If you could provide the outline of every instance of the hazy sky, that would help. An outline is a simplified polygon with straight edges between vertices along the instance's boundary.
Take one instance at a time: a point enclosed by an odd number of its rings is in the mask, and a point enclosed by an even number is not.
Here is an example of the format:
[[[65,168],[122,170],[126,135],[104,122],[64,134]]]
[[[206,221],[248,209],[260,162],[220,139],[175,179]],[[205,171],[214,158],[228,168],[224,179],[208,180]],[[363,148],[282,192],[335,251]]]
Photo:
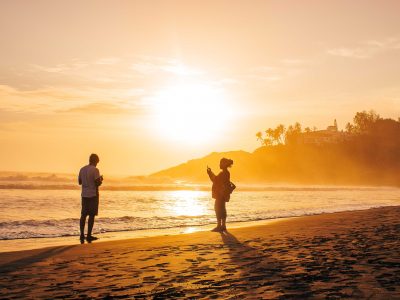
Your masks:
[[[34,1],[2,0],[0,7],[0,170],[64,172],[73,173],[86,163],[89,154],[94,151],[100,155],[100,168],[105,175],[147,174],[212,152],[241,149],[251,151],[258,146],[254,133],[281,123],[287,125],[298,121],[305,126],[324,128],[337,119],[340,129],[350,120],[356,111],[373,109],[383,116],[397,119],[400,115],[400,1],[335,0],[217,1],[149,1]]]

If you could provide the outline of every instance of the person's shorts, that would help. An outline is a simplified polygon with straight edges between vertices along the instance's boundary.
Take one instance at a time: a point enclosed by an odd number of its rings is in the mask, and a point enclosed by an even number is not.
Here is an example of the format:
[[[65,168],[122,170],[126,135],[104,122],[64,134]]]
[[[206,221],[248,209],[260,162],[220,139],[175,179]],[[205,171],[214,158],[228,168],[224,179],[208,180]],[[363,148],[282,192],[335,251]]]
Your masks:
[[[214,207],[217,218],[226,218],[227,216],[226,206],[226,202],[223,200],[215,200],[215,204]]]
[[[92,216],[98,215],[99,197],[97,196],[93,197],[89,197],[91,198],[86,197],[82,197],[82,206],[81,215],[85,216],[90,215],[94,215]]]

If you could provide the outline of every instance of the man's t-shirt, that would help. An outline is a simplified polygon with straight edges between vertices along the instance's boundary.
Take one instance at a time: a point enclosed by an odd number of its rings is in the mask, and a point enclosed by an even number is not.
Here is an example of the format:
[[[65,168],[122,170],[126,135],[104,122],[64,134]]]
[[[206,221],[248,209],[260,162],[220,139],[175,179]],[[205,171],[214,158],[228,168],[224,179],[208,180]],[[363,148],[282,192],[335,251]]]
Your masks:
[[[80,169],[79,175],[79,179],[78,179],[82,184],[82,194],[81,192],[82,197],[88,197],[86,198],[94,197],[98,195],[98,189],[95,180],[99,178],[100,174],[99,170],[95,167],[91,165],[86,165]]]

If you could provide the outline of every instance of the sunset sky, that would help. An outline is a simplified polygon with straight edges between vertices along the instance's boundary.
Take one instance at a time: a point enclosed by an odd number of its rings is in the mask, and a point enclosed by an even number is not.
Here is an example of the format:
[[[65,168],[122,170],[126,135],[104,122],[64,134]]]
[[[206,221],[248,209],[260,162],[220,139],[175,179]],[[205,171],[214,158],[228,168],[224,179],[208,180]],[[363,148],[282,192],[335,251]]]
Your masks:
[[[99,154],[102,174],[133,175],[148,174],[215,151],[241,150],[252,151],[259,145],[255,137],[256,132],[281,123],[288,125],[297,121],[306,126],[324,128],[336,119],[341,130],[357,111],[374,109],[383,117],[400,118],[400,1],[335,0],[217,1],[151,1],[31,1],[5,0],[0,2],[0,170],[18,171],[75,172],[86,162],[91,151]]]

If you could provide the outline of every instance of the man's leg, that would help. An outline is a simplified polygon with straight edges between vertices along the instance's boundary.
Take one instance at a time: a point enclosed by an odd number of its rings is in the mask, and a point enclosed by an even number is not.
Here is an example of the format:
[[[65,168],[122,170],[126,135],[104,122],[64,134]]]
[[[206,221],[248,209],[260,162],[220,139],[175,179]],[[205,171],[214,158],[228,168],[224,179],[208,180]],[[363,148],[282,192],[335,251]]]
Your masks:
[[[86,215],[81,214],[80,223],[80,237],[81,239],[84,238],[84,231],[86,219]]]
[[[92,231],[94,223],[95,215],[89,215],[88,224],[88,231],[87,236],[91,237],[90,236],[92,235]]]
[[[224,218],[222,218],[221,223],[221,229],[224,231],[226,231],[226,217]]]
[[[221,219],[221,225],[224,229],[226,226],[226,217],[225,217]]]

